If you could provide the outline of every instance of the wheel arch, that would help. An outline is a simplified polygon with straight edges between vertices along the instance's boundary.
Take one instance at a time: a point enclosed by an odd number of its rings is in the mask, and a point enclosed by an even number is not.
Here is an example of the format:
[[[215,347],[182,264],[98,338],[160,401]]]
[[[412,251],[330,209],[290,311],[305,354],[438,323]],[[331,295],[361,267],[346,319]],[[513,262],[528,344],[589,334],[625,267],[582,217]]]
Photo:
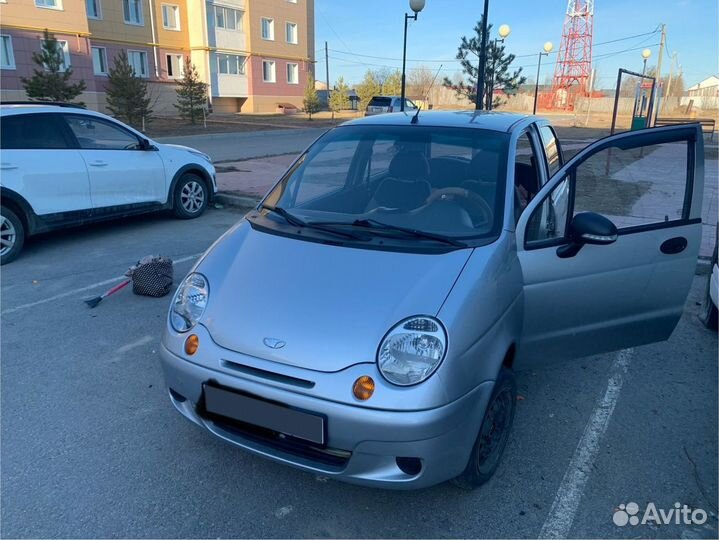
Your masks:
[[[28,201],[18,193],[8,188],[0,187],[0,198],[1,204],[14,212],[21,221],[24,228],[26,236],[33,234],[37,228],[37,217]]]
[[[208,172],[202,167],[196,164],[187,164],[176,171],[171,182],[168,195],[168,207],[172,208],[175,202],[174,200],[177,184],[184,174],[190,173],[198,175],[204,182],[207,188],[209,197],[208,202],[209,203],[213,202],[215,194],[214,194],[212,178]]]

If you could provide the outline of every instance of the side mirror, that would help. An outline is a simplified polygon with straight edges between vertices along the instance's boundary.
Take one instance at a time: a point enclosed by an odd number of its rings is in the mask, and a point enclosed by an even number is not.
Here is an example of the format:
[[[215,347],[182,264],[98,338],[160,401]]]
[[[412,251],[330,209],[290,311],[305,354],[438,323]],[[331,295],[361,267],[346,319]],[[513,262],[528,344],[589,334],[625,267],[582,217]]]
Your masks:
[[[614,223],[602,215],[590,212],[585,212],[575,215],[569,225],[569,244],[562,246],[557,249],[557,255],[561,258],[570,258],[575,256],[585,244],[598,245],[605,245],[613,243],[618,239],[618,232]]]
[[[145,138],[141,138],[139,144],[139,149],[143,151],[148,151],[155,150],[155,147],[151,144],[149,140]]]

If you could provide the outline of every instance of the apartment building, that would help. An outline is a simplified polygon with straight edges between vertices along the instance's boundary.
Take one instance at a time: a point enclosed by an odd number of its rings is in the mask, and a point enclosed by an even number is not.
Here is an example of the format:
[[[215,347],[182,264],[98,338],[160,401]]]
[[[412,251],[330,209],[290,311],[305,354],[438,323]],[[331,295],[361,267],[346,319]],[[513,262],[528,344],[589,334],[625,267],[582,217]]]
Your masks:
[[[20,78],[30,76],[35,66],[32,62],[32,53],[40,50],[43,30],[48,29],[61,42],[65,55],[65,63],[73,68],[73,78],[86,80],[87,89],[81,99],[92,108],[105,110],[105,87],[110,66],[121,49],[125,50],[137,75],[148,79],[156,114],[173,114],[174,110],[176,80],[184,76],[184,58],[189,57],[195,65],[201,78],[208,83],[208,100],[216,112],[273,112],[288,105],[300,107],[308,75],[314,70],[314,0],[0,0],[0,97],[4,100],[25,98]]]

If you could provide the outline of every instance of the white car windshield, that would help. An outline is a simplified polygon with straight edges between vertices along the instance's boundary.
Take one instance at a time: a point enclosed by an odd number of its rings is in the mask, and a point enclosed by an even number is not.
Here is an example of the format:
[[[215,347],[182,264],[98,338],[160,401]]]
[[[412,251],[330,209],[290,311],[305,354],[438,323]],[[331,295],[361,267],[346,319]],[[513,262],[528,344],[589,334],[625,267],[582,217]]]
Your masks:
[[[453,238],[488,238],[498,236],[502,221],[507,159],[508,134],[472,128],[444,128],[409,125],[405,126],[345,126],[330,131],[308,150],[270,193],[263,204],[267,208],[277,207],[308,223],[353,227],[371,225],[397,227]]]

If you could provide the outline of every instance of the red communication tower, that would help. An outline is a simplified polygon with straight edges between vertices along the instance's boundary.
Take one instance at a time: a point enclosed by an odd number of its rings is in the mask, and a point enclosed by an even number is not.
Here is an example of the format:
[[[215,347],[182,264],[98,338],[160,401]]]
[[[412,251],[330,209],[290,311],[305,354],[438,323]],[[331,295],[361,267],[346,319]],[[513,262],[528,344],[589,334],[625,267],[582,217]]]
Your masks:
[[[568,0],[568,5],[558,57],[553,80],[550,106],[554,108],[572,110],[574,105],[574,101],[578,95],[589,95],[591,90],[588,86],[591,74],[593,30],[594,0]]]

